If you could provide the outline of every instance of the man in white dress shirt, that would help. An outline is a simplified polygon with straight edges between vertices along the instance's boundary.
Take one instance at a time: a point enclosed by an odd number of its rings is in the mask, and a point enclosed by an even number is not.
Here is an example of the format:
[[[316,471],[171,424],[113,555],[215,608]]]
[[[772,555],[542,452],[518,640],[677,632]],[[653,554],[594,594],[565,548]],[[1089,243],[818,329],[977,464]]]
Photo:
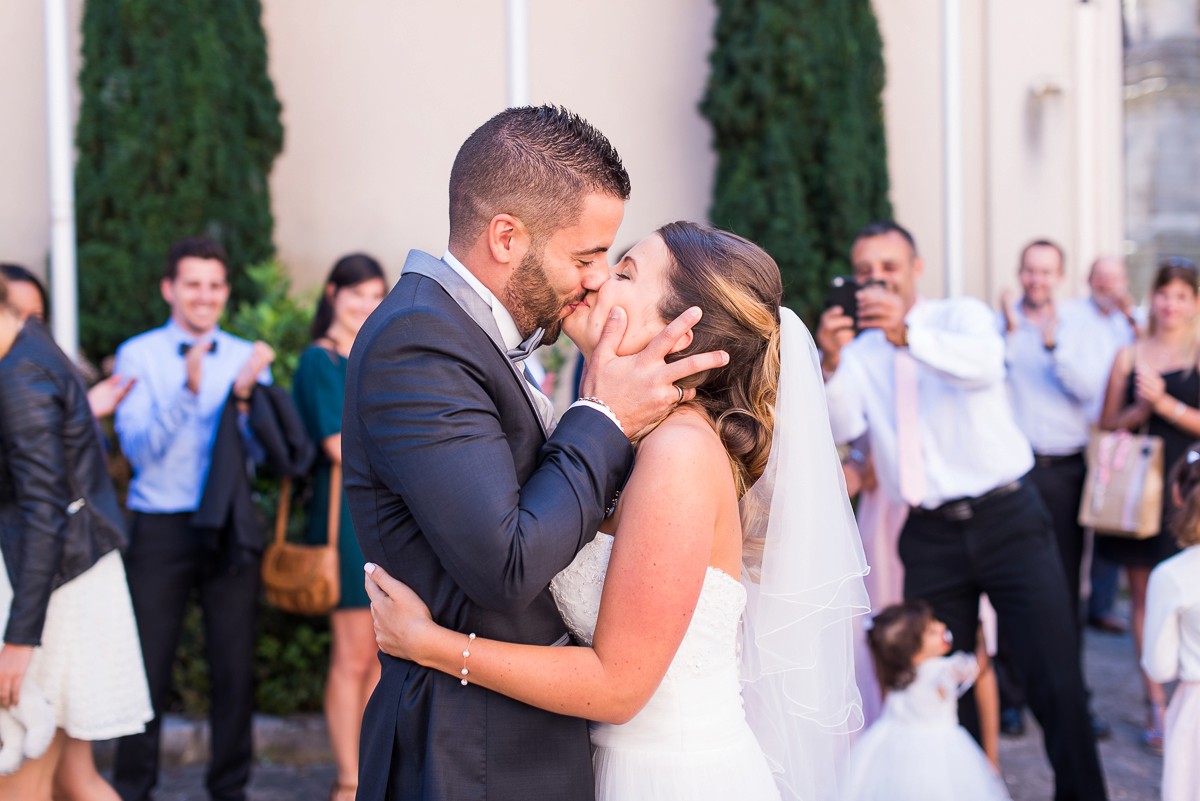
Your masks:
[[[1105,799],[1106,791],[1088,715],[1075,629],[1062,569],[1047,512],[1026,477],[1034,462],[1031,447],[1014,419],[1005,384],[1005,346],[990,308],[973,298],[917,301],[916,282],[923,268],[911,235],[893,222],[877,222],[858,232],[850,256],[858,283],[879,282],[857,292],[859,337],[853,337],[853,321],[834,306],[822,316],[818,334],[826,375],[831,425],[836,441],[848,442],[867,432],[880,486],[911,507],[898,547],[905,569],[905,597],[927,599],[953,634],[957,649],[975,650],[980,593],[986,591],[1012,644],[1013,657],[1030,684],[1029,705],[1044,729],[1046,750],[1056,776],[1056,799]],[[966,693],[959,708],[960,720],[978,738],[978,720],[972,693]]]

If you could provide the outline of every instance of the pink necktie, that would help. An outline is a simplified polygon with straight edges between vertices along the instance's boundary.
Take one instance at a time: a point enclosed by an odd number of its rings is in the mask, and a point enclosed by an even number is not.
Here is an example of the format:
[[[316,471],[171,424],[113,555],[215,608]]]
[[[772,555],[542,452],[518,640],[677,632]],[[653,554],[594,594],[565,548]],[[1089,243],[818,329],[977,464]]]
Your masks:
[[[899,482],[899,488],[902,499],[911,506],[919,506],[924,498],[926,490],[926,478],[921,450],[918,405],[918,364],[906,348],[897,348],[895,352],[895,385]]]

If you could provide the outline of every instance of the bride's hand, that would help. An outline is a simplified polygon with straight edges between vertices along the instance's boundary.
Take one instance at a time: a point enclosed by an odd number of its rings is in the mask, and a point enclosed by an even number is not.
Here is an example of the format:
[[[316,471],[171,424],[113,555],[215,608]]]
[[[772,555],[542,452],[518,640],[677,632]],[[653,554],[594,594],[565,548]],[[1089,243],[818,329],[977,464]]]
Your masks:
[[[422,634],[429,632],[434,626],[430,612],[418,595],[406,585],[392,577],[380,566],[368,562],[364,569],[366,573],[365,586],[371,601],[371,609],[376,640],[381,651],[395,657],[420,663]]]

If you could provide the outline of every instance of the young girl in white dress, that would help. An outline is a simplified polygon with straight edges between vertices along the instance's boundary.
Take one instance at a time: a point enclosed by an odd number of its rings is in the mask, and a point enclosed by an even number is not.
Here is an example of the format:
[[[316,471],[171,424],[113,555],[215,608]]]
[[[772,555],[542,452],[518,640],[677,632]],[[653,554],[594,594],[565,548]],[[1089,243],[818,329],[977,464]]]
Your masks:
[[[416,594],[377,567],[367,565],[377,639],[385,652],[462,678],[466,694],[477,684],[541,708],[591,720],[597,801],[772,801],[779,798],[835,801],[838,770],[851,731],[861,724],[861,706],[853,680],[853,617],[869,608],[862,580],[866,567],[830,431],[816,349],[799,318],[779,305],[783,289],[777,265],[762,249],[737,236],[690,223],[671,223],[641,242],[618,264],[612,277],[565,320],[563,329],[589,358],[603,358],[596,343],[614,305],[625,309],[629,323],[616,353],[636,353],[686,308],[698,305],[704,313],[679,352],[726,350],[729,366],[686,380],[697,394],[637,441],[637,457],[615,513],[550,586],[579,647],[546,647],[504,643],[437,626]]]
[[[1171,527],[1183,551],[1155,566],[1149,578],[1141,663],[1150,680],[1162,683],[1178,680],[1165,714],[1162,801],[1193,801],[1200,796],[1200,675],[1200,451],[1197,444],[1191,447],[1174,471],[1173,494],[1178,510],[1172,520]]]
[[[934,617],[930,605],[921,601],[911,601],[887,607],[874,618],[867,636],[878,678],[885,696],[883,714],[859,739],[851,752],[842,796],[845,801],[982,801],[1010,799],[1003,782],[993,769],[983,752],[957,720],[957,701],[978,676],[979,664],[976,654],[961,652],[950,655],[951,642],[946,625]]]

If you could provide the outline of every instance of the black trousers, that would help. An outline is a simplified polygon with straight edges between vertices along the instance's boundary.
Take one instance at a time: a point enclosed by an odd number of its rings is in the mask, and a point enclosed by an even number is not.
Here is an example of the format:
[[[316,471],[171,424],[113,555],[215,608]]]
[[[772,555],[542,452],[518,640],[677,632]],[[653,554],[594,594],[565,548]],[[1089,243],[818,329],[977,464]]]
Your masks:
[[[123,801],[147,801],[158,779],[161,719],[169,697],[172,671],[187,604],[193,590],[198,591],[204,622],[205,651],[211,679],[210,719],[211,733],[211,759],[205,783],[213,801],[244,801],[252,761],[253,665],[256,607],[259,588],[259,563],[234,567],[209,547],[203,535],[190,526],[190,513],[164,515],[136,513],[131,530],[131,544],[125,556],[125,567],[140,636],[154,715],[145,732],[118,740],[112,783]]]
[[[1080,610],[1081,573],[1086,533],[1077,521],[1086,477],[1086,460],[1081,453],[1067,457],[1038,457],[1035,466],[1028,476],[1050,515],[1069,596],[1074,602],[1073,608],[1082,649],[1083,618]],[[997,659],[997,674],[1003,707],[1021,708],[1026,705],[1024,683],[1018,669],[1009,655],[1009,649],[1006,642],[1000,641]]]
[[[905,598],[927,600],[952,632],[957,649],[975,650],[980,592],[986,592],[997,612],[1001,632],[1010,646],[1012,657],[1027,681],[1029,707],[1043,728],[1047,754],[1055,773],[1057,801],[1100,801],[1107,796],[1089,716],[1079,656],[1078,631],[1048,513],[1033,487],[1026,480],[1017,491],[979,502],[967,520],[952,520],[915,511],[910,515],[899,540],[899,552],[905,567]],[[978,739],[979,725],[973,691],[959,701],[960,722]]]

